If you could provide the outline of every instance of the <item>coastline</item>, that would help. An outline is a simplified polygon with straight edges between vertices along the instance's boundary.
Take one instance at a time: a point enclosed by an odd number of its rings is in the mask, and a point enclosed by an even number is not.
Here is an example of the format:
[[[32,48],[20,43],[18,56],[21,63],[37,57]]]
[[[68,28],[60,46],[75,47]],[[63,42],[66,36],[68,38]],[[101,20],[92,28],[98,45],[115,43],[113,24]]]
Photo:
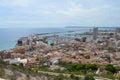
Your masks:
[[[17,41],[20,37],[28,36],[32,34],[44,34],[47,33],[45,34],[53,33],[57,33],[62,32],[60,33],[74,30],[81,30],[79,31],[84,32],[87,30],[83,28],[82,29],[78,29],[68,28],[70,29],[66,28],[2,28],[4,29],[0,29],[0,36],[2,37],[0,41],[0,45],[1,43],[0,47],[0,51],[3,50],[9,49],[15,47],[15,45]]]

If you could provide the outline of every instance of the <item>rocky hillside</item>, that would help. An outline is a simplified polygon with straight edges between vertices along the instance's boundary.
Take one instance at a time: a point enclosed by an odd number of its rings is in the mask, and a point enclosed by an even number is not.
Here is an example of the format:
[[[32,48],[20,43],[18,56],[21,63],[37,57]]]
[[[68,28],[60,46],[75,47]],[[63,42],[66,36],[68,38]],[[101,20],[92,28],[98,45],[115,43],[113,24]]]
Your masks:
[[[5,72],[4,78],[6,78],[8,80],[48,80],[48,77],[44,75],[40,75],[38,76],[36,75],[26,74],[22,72],[15,70],[14,71],[10,69],[4,69],[4,74]],[[54,80],[52,78],[49,80]]]
[[[51,77],[47,77],[49,76],[45,74],[37,74],[31,71],[32,72],[25,70],[21,70],[14,67],[2,65],[0,63],[0,77],[6,80],[53,80],[55,79]]]
[[[6,80],[82,80],[80,78],[73,76],[69,77],[61,75],[63,74],[57,75],[51,75],[46,72],[47,73],[40,73],[32,71],[30,69],[19,67],[21,66],[9,65],[5,63],[1,60],[0,59],[0,80],[1,80],[1,78],[2,78]]]
[[[25,69],[21,69],[16,67],[12,65],[8,65],[2,61],[0,59],[0,78],[2,78],[6,80],[56,80],[57,76],[51,76],[47,74],[45,74],[39,73],[39,74],[32,71],[27,70]]]

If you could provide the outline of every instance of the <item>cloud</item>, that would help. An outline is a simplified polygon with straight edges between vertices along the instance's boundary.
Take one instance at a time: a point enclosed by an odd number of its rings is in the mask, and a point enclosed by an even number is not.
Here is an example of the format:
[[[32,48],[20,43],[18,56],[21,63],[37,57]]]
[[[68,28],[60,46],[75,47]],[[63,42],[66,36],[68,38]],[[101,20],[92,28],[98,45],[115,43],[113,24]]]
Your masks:
[[[0,6],[7,7],[28,7],[30,4],[31,0],[0,0]]]
[[[63,25],[69,25],[74,24],[81,25],[101,25],[99,24],[108,25],[113,25],[112,22],[114,22],[114,25],[120,25],[119,19],[120,19],[119,15],[120,11],[120,7],[119,5],[115,6],[114,4],[117,4],[117,1],[116,3],[111,1],[112,0],[107,1],[103,0],[0,0],[0,6],[1,10],[0,11],[0,16],[1,20],[0,24],[17,25],[17,24],[24,25],[30,24],[31,25],[44,25],[48,24],[48,25],[52,24]]]
[[[13,0],[12,5],[15,6],[26,7],[30,6],[30,0]]]

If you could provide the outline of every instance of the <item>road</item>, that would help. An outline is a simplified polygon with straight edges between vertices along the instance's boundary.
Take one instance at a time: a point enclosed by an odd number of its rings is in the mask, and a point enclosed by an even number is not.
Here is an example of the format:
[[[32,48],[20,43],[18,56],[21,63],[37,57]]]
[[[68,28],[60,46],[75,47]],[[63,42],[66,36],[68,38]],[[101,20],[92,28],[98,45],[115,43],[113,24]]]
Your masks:
[[[45,73],[46,74],[58,76],[62,74],[63,76],[67,76],[70,77],[71,75],[71,74],[59,73],[52,72],[42,71],[37,71],[40,73]],[[113,80],[111,79],[99,77],[95,77],[94,76],[95,80]],[[74,75],[78,77],[84,78],[84,76],[82,75]]]

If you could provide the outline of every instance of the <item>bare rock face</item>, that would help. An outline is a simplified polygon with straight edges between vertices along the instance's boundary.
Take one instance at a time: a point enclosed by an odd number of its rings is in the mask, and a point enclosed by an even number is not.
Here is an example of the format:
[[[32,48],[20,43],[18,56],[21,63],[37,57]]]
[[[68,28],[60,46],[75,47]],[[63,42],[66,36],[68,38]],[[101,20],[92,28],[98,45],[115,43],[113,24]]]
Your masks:
[[[9,65],[4,63],[5,62],[0,61],[0,80],[56,80],[54,78],[46,74],[33,72],[34,71],[30,71],[24,68],[23,69],[16,66]]]
[[[34,76],[31,74],[26,74],[19,71],[8,69],[5,68],[4,71],[5,75],[4,76],[5,80],[53,80],[53,79],[49,77],[49,79],[47,76],[43,75],[34,75]]]

